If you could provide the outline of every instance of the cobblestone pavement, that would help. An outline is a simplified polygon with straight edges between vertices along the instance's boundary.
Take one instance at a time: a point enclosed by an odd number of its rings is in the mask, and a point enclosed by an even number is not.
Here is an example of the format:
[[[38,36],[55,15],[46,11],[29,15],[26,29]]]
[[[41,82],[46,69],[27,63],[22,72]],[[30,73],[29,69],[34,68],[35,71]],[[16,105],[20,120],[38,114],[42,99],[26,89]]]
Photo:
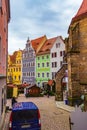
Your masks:
[[[35,98],[36,97],[32,98],[27,98],[23,96],[25,95],[20,95],[22,96],[19,96],[17,100],[18,102],[23,101],[31,101],[35,103],[38,107],[40,111],[41,119],[41,123],[42,129],[40,130],[70,130],[69,127],[69,115],[70,113],[61,109],[59,109],[56,105],[55,101],[55,97],[51,97],[47,98],[45,95],[45,97],[41,97]],[[8,130],[7,128],[8,124],[9,114],[10,112],[7,113],[6,126],[3,130]],[[8,100],[8,104],[10,107],[10,100]]]

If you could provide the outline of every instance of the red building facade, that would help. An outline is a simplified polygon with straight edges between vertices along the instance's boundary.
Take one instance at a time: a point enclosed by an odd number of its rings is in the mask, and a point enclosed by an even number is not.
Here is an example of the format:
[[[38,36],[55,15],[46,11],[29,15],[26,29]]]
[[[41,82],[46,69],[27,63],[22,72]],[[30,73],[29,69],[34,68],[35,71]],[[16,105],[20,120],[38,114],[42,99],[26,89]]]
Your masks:
[[[2,124],[3,126],[5,112],[6,106],[6,83],[7,67],[7,62],[8,46],[8,24],[10,20],[10,0],[0,0],[0,129],[2,129]]]

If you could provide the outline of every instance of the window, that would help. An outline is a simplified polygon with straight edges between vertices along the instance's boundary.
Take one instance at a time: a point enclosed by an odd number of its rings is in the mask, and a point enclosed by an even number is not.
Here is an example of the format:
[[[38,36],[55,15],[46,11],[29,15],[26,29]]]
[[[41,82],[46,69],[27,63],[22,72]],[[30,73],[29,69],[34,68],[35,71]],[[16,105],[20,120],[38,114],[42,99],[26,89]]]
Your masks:
[[[47,67],[49,67],[49,62],[46,63]]]
[[[42,59],[44,59],[44,56],[42,56]]]
[[[26,120],[27,121],[28,120],[32,120],[37,119],[37,110],[29,109],[31,110],[27,110],[15,111],[12,113],[12,118],[14,122],[18,122],[18,121],[22,122]],[[16,126],[16,128],[17,128],[17,127]]]
[[[38,73],[38,77],[40,77],[40,73]]]
[[[62,51],[60,51],[60,56],[62,56]]]
[[[19,68],[19,71],[21,71],[21,68]]]
[[[30,63],[28,64],[29,66],[30,68]]]
[[[55,53],[52,53],[52,58],[57,57],[57,52],[53,52]]]
[[[26,76],[26,73],[23,73],[23,76]]]
[[[19,76],[19,81],[20,79],[20,74]]]
[[[40,60],[40,57],[38,57],[38,60]]]
[[[35,73],[33,71],[33,76],[35,76]]]
[[[6,31],[6,13],[4,13],[4,31]]]
[[[43,68],[45,66],[43,62],[42,65]]]
[[[15,73],[15,69],[14,67],[14,71]]]
[[[30,72],[28,74],[30,77]]]
[[[31,53],[31,57],[33,57],[33,53]]]
[[[38,69],[40,67],[40,63],[38,63]]]
[[[18,68],[16,68],[16,71],[18,71]]]
[[[46,55],[47,59],[49,58],[48,54],[47,57]]]
[[[47,73],[47,77],[49,77],[49,73]]]
[[[44,73],[42,73],[42,77],[44,77]]]
[[[16,80],[16,76],[14,76],[14,80]]]
[[[52,72],[52,79],[54,79],[56,74],[56,72]]]
[[[28,73],[27,71],[27,75],[28,77]]]
[[[25,57],[26,59],[26,55],[25,53]]]
[[[62,65],[63,61],[60,61],[60,68]]]
[[[33,65],[31,61],[31,63],[31,68]]]
[[[53,52],[51,55],[52,59],[53,57]]]
[[[56,43],[56,48],[60,48],[60,43]]]
[[[34,66],[34,62],[32,62],[32,66]]]
[[[57,53],[55,51],[54,56],[55,57],[57,57]]]
[[[31,71],[31,73],[31,78],[33,75]]]
[[[40,82],[38,82],[38,86],[40,87]]]
[[[63,57],[65,55],[65,51],[63,51]]]
[[[57,62],[52,62],[52,68],[57,67]]]

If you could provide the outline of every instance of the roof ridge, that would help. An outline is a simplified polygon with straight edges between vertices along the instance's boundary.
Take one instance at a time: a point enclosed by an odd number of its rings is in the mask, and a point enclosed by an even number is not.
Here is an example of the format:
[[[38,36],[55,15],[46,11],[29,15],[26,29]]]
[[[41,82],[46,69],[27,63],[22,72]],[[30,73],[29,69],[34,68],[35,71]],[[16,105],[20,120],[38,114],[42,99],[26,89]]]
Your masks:
[[[87,0],[83,0],[81,5],[76,15],[77,16],[87,12]]]
[[[42,36],[31,40],[32,43],[32,41],[40,39],[46,36],[47,35],[44,35]]]

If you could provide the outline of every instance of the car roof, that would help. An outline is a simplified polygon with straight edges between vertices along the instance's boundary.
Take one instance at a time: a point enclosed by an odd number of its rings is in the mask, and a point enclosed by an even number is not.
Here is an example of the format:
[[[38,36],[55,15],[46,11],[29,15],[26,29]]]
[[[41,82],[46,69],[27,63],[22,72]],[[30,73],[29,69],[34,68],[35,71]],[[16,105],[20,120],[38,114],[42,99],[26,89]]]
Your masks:
[[[14,104],[12,108],[12,111],[21,110],[22,110],[29,109],[27,110],[32,109],[38,109],[38,107],[32,102],[18,102]]]

